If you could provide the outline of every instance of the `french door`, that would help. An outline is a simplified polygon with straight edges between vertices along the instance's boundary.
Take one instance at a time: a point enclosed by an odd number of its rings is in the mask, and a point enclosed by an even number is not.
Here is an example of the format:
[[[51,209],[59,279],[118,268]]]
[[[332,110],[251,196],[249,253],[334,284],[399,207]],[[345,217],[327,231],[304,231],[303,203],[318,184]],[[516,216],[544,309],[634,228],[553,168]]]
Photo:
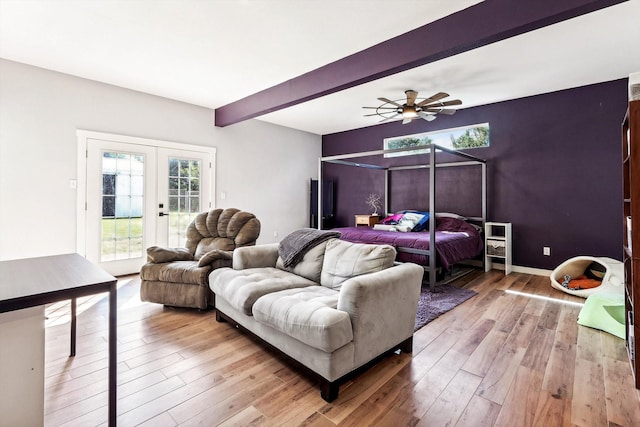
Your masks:
[[[146,261],[146,248],[153,245],[168,247],[184,247],[187,226],[197,214],[211,208],[212,166],[212,152],[161,147],[145,144],[86,138],[86,183],[84,245],[86,257],[113,275],[136,273]]]
[[[186,240],[186,229],[190,222],[201,212],[209,209],[211,192],[210,165],[211,161],[208,153],[171,149],[158,149],[158,194],[157,205],[158,211],[156,240],[159,245],[166,247],[184,247]]]

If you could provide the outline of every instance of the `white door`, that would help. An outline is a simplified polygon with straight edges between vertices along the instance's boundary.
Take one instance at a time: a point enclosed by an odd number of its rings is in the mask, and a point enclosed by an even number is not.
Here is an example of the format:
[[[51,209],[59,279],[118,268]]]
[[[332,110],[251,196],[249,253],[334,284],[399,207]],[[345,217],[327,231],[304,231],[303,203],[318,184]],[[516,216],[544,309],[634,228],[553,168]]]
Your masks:
[[[184,247],[186,226],[198,213],[210,209],[212,168],[211,153],[93,139],[88,139],[86,146],[86,178],[85,257],[112,274],[117,275],[136,273],[146,261],[146,248],[153,245],[168,247]]]
[[[209,153],[174,149],[158,149],[158,192],[157,205],[158,209],[157,228],[157,245],[165,247],[184,247],[186,240],[186,228],[198,214],[210,209],[211,181],[210,177],[212,160]]]

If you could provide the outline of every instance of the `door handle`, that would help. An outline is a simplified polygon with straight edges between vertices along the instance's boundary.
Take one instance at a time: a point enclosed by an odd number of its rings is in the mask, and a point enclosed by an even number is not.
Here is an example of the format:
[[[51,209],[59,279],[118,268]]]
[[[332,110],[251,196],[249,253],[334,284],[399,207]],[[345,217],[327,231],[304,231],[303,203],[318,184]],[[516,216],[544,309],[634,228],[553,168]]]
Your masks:
[[[169,213],[159,212],[159,216],[161,217],[165,216],[169,216]]]

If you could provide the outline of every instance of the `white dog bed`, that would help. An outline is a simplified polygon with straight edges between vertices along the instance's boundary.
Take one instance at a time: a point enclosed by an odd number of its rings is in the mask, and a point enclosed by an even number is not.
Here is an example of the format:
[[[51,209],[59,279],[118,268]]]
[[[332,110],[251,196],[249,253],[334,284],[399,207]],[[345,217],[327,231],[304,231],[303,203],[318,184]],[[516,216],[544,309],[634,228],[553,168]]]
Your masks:
[[[614,259],[603,257],[580,256],[569,259],[554,269],[550,277],[552,287],[570,294],[585,298],[597,293],[603,292],[624,294],[624,289],[623,282],[624,274],[623,263]],[[562,284],[567,276],[574,278],[583,274],[587,268],[593,261],[603,266],[605,270],[601,285],[594,288],[575,290],[566,288]]]

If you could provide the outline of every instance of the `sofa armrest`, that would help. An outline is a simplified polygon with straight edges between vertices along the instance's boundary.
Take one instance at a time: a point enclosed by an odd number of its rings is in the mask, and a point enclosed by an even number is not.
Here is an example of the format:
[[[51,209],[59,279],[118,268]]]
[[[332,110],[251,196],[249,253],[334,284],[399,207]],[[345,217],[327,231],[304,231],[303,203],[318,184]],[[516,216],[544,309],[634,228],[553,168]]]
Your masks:
[[[278,243],[261,245],[241,247],[235,249],[233,253],[233,269],[238,270],[252,268],[275,267],[278,257]]]
[[[422,282],[423,268],[415,264],[405,263],[377,272],[354,277],[343,282],[339,297],[337,309],[348,312],[351,319],[354,337],[355,353],[356,364],[363,363],[390,349],[413,335],[413,331]]]

